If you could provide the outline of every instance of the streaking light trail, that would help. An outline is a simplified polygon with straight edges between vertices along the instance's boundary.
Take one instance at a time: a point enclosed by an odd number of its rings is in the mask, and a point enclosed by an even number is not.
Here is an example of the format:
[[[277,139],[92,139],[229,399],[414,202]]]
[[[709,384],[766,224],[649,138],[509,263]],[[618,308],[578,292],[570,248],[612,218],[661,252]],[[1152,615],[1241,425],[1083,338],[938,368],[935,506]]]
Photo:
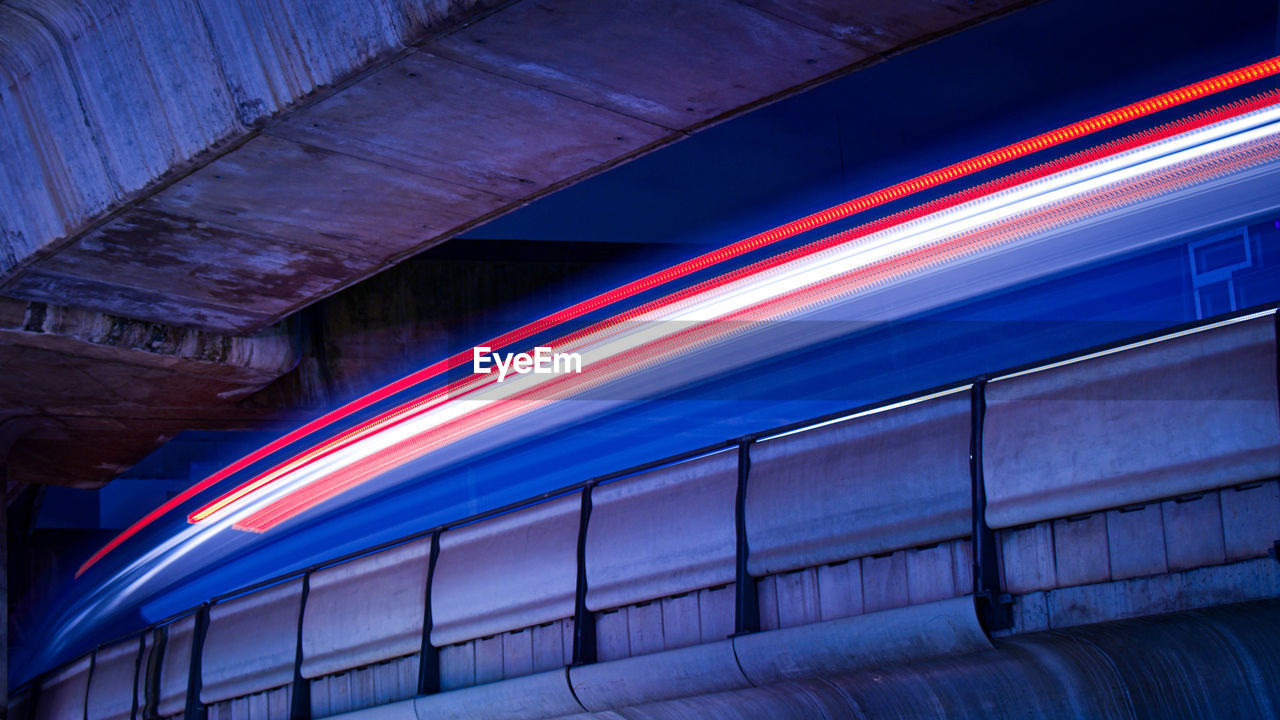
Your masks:
[[[551,343],[557,351],[582,353],[585,371],[581,376],[519,377],[497,390],[491,378],[474,376],[426,394],[337,435],[260,474],[189,515],[191,523],[233,516],[236,529],[261,531],[396,466],[530,410],[620,378],[726,336],[884,282],[988,249],[956,240],[964,234],[994,230],[983,225],[961,230],[948,242],[922,229],[960,207],[983,216],[973,203],[994,201],[1008,216],[987,218],[984,223],[1008,223],[1030,210],[1018,202],[1039,203],[1041,207],[1068,202],[1045,188],[1086,196],[1101,189],[1088,184],[1109,176],[1111,196],[1094,198],[1095,207],[1149,197],[1152,192],[1214,177],[1262,160],[1267,151],[1253,147],[1246,155],[1217,158],[1213,153],[1231,153],[1222,142],[1250,143],[1240,138],[1269,119],[1276,97],[1267,95],[1019,173],[757,263],[620,314]],[[579,303],[485,343],[495,349],[510,346],[544,331],[726,261],[855,214],[1117,125],[1279,73],[1280,58],[1273,58],[1031,138],[863,196],[685,262]],[[209,488],[294,443],[397,394],[471,361],[469,350],[432,365],[312,421],[199,482],[131,526],[87,560],[78,575],[144,527]],[[1005,227],[993,235],[1011,243],[1033,227],[1043,227],[1090,212],[1086,206],[1053,218],[1021,218],[1019,228]],[[1211,170],[1195,170],[1186,164],[1214,159]],[[676,333],[657,329],[682,324],[697,323]],[[1139,175],[1124,176],[1115,161]],[[1120,188],[1140,177],[1146,185]]]
[[[541,407],[631,375],[637,371],[768,323],[802,315],[805,311],[937,266],[973,256],[1069,223],[1271,160],[1280,148],[1280,108],[1272,106],[1157,141],[876,232],[861,229],[837,235],[835,244],[817,243],[786,263],[766,267],[686,296],[666,298],[628,324],[600,323],[589,332],[555,342],[554,347],[583,355],[584,374],[549,378],[521,376],[502,386],[488,380],[463,380],[449,387],[465,395],[436,398],[429,404],[409,403],[374,420],[340,444],[328,445],[314,458],[301,457],[196,511],[191,520],[202,522],[226,512],[236,529],[263,532],[342,492],[433,451]]]

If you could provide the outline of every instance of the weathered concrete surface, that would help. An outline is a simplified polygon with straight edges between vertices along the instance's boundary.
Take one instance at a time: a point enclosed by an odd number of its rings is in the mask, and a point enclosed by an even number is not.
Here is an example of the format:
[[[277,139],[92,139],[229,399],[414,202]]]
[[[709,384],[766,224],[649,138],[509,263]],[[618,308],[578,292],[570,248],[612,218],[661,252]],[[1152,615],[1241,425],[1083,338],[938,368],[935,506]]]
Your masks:
[[[1280,608],[1274,600],[1097,625],[1057,632],[1033,634],[997,641],[994,650],[904,664],[888,664],[862,672],[828,674],[738,690],[633,706],[620,710],[562,716],[559,720],[672,720],[719,720],[723,718],[946,718],[950,719],[1095,718],[1274,718],[1280,699],[1280,677],[1270,670],[1279,660],[1276,644],[1267,639],[1276,631]],[[376,708],[347,718],[395,717]]]
[[[94,488],[126,469],[161,442],[188,428],[229,429],[252,427],[267,417],[266,411],[236,403],[291,369],[298,362],[294,340],[282,330],[250,338],[233,338],[159,324],[136,321],[89,311],[0,298],[0,409],[0,464],[7,464],[10,484],[38,482]]]
[[[255,331],[311,302],[479,222],[724,118],[1021,3],[1017,0],[874,2],[728,0],[601,2],[594,0],[323,0],[315,3],[130,0],[11,0],[0,6],[0,287],[0,294],[224,333]]]
[[[264,327],[489,218],[735,114],[1020,4],[1023,0],[774,3],[763,0],[637,0],[620,4],[581,0],[323,0],[307,3],[243,0],[9,0],[0,4],[0,458],[8,456],[11,481],[95,486],[132,464],[164,438],[186,428],[241,428],[291,409],[332,404],[469,336],[465,321],[479,309],[540,285],[579,261],[562,258],[535,270],[487,247],[494,257],[418,267],[311,314],[295,348],[281,334],[235,339]],[[245,397],[284,374],[265,392]]]

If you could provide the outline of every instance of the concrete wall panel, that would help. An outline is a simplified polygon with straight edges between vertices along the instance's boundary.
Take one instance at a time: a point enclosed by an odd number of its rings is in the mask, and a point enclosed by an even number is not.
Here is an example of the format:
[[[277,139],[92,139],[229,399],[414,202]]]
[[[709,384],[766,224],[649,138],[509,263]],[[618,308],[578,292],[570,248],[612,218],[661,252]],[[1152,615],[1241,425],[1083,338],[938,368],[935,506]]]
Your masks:
[[[1067,627],[1211,607],[1268,598],[1280,597],[1280,564],[1268,557],[1168,574],[1061,588],[1046,592],[1047,625],[1025,629],[1030,630]]]
[[[298,578],[211,606],[209,625],[203,648],[201,702],[210,703],[257,693],[289,684],[293,680],[298,638],[298,628],[303,580]]]
[[[1162,503],[1163,522],[1169,570],[1176,571],[1222,563],[1226,561],[1220,494],[1215,492]]]
[[[156,712],[163,718],[183,712],[185,708],[196,619],[193,614],[174,621],[167,626],[167,634],[161,660],[158,694],[156,701]]]
[[[1000,528],[1126,506],[1280,475],[1280,417],[1278,413],[1274,317],[1265,316],[989,383],[984,456],[988,524]]]
[[[1222,523],[1226,554],[1230,560],[1265,557],[1276,541],[1280,539],[1280,480],[1272,480],[1261,483],[1252,483],[1221,491]]]
[[[128,720],[132,717],[134,695],[133,688],[135,682],[141,644],[136,637],[101,649],[96,654],[93,674],[90,680],[87,699],[87,719],[92,720]]]
[[[597,656],[600,661],[614,660],[718,641],[729,637],[734,632],[734,584],[729,584],[630,605],[596,613]]]
[[[314,678],[417,653],[421,646],[431,539],[427,537],[312,573],[303,626],[303,662],[301,670],[304,677]]]
[[[64,666],[40,682],[36,699],[34,720],[80,720],[84,717],[86,692],[90,672],[91,656],[87,655]]]
[[[1111,557],[1107,533],[1106,513],[1095,514],[1054,520],[1052,524],[1053,529],[1057,584],[1061,586],[1077,585],[1105,581],[1111,577],[1110,561]]]
[[[760,577],[757,584],[762,628],[767,629],[787,628],[888,609],[929,603],[972,593],[972,566],[971,545],[968,540],[957,540],[925,548],[917,548]]]
[[[969,534],[971,496],[968,462],[970,435],[970,403],[968,393],[958,393],[759,443],[751,448],[752,464],[746,501],[750,572],[759,576],[957,538]]]
[[[445,532],[442,539],[431,601],[434,625],[430,641],[438,647],[573,616],[577,574],[576,553],[581,497],[577,493]]]
[[[1150,504],[1145,506],[1125,508],[1106,512],[1106,518],[1112,578],[1119,579],[1164,573],[1168,571],[1165,543],[1166,536],[1160,504]]]
[[[417,655],[411,655],[349,671],[317,678],[310,682],[311,706],[312,717],[320,718],[406,699],[416,695],[419,670],[419,659]]]
[[[206,720],[288,720],[290,713],[291,688],[286,686],[217,702],[206,707]]]
[[[1001,579],[1002,587],[1009,592],[1017,594],[1055,586],[1057,578],[1053,525],[1047,521],[1035,525],[1004,530],[998,533],[999,551],[1002,572]]]
[[[731,450],[669,466],[596,487],[593,493],[593,512],[588,526],[586,558],[588,587],[587,604],[591,610],[603,610],[725,584],[734,581],[736,555],[734,505],[737,489],[737,455]]]

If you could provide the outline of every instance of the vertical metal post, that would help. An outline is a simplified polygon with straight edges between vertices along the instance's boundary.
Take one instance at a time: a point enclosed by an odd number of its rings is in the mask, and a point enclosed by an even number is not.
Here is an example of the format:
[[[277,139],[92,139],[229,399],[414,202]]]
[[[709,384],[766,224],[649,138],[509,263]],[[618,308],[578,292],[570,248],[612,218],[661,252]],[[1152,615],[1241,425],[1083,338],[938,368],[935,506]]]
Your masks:
[[[205,603],[196,611],[191,651],[184,716],[184,720],[205,720],[205,709],[200,700],[200,694],[202,687],[202,661],[203,647],[209,623],[210,604]]]
[[[759,599],[755,578],[750,575],[748,568],[749,551],[746,522],[746,494],[751,462],[750,457],[750,447],[754,438],[740,440],[737,447],[738,457],[738,479],[735,500],[736,556],[735,591],[735,634],[751,633],[760,631]]]
[[[1276,371],[1277,387],[1280,387],[1280,309],[1277,309],[1273,316],[1273,350],[1276,355]],[[1277,407],[1278,411],[1280,411],[1280,406]]]
[[[89,703],[94,673],[96,668],[96,657],[97,653],[100,648],[95,648],[90,655],[90,662],[88,670],[84,695],[84,701],[82,707],[83,720],[89,720]]]
[[[1277,387],[1280,388],[1280,308],[1273,313],[1273,348],[1276,358],[1276,366],[1275,373],[1277,381]],[[1280,540],[1275,540],[1269,553],[1275,561],[1280,562]],[[1278,25],[1277,36],[1277,44],[1280,48],[1280,25]],[[1277,411],[1280,412],[1280,405],[1277,405]],[[1280,396],[1276,399],[1280,400]]]
[[[587,581],[586,556],[587,531],[592,509],[592,494],[595,484],[589,482],[582,490],[580,517],[578,532],[576,556],[577,571],[572,656],[572,662],[574,666],[594,663],[597,659],[596,627],[594,614],[587,608],[586,602],[588,586]]]
[[[440,669],[439,650],[431,642],[430,638],[433,628],[432,600],[434,579],[440,550],[440,530],[431,535],[428,569],[425,593],[423,627],[419,659],[418,694],[422,695],[438,693],[440,689]]]
[[[303,627],[310,587],[310,570],[303,574],[303,583],[302,587],[296,637],[296,645],[291,696],[289,710],[289,720],[307,720],[311,715],[311,698],[309,681],[304,678],[301,673],[301,667],[303,659]]]
[[[153,633],[152,651],[148,654],[142,708],[142,720],[155,720],[159,719],[158,703],[162,662],[167,643],[168,626],[156,628]]]
[[[140,708],[138,687],[142,680],[143,664],[143,657],[146,651],[146,633],[144,632],[139,635],[139,644],[138,653],[135,659],[135,664],[133,682],[131,690],[132,696],[130,714],[130,720],[138,720],[138,712]]]
[[[983,378],[975,381],[971,391],[971,439],[969,456],[971,479],[972,538],[974,591],[980,620],[987,630],[1003,629],[1011,624],[1011,615],[1008,598],[1001,590],[995,534],[985,521],[986,497],[983,470],[983,430],[986,410],[985,389],[987,381]]]

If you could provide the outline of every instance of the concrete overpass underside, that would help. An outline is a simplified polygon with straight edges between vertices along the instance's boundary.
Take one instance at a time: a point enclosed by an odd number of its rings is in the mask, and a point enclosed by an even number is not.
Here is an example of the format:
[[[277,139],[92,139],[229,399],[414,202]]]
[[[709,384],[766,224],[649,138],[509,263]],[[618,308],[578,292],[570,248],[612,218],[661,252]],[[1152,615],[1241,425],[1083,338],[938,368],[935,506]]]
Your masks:
[[[1006,0],[874,3],[742,1],[445,0],[329,1],[304,4],[206,1],[179,5],[156,0],[10,0],[0,5],[0,332],[5,338],[0,391],[0,448],[17,447],[6,462],[10,481],[99,486],[180,429],[249,427],[301,404],[277,391],[267,403],[242,401],[295,366],[299,333],[271,327],[302,308],[500,214],[724,120],[1020,5]],[[448,282],[420,290],[447,296]]]

